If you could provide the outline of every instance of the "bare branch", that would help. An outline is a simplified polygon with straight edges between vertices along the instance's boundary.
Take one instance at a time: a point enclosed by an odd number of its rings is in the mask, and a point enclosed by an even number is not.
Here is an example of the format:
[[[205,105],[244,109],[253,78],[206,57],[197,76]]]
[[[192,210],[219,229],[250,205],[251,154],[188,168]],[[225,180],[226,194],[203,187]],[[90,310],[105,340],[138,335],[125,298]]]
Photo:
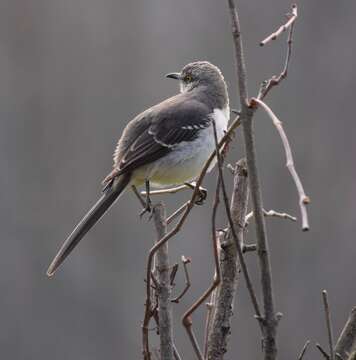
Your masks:
[[[221,183],[221,178],[219,173],[217,182],[212,214],[212,231],[213,249],[215,268],[215,274],[214,279],[211,285],[201,296],[183,315],[182,322],[186,330],[191,341],[196,354],[199,360],[203,360],[204,358],[202,353],[197,342],[192,329],[192,315],[196,310],[209,296],[219,284],[221,279],[221,275],[219,263],[218,244],[217,238],[216,223],[216,216],[218,207],[220,202],[219,195]],[[221,154],[217,150],[217,158],[219,159]],[[216,150],[218,149],[218,145],[216,140]],[[216,135],[216,130],[214,126],[215,132]]]
[[[191,285],[189,273],[187,267],[188,264],[191,263],[191,260],[183,255],[182,258],[183,268],[184,266],[185,279],[186,283],[184,288],[180,295],[179,295],[175,298],[171,300],[171,302],[178,303],[179,303],[180,299],[184,296],[190,287]]]
[[[325,351],[319,343],[316,343],[316,346],[317,348],[326,360],[330,360],[329,354]]]
[[[278,217],[284,219],[288,219],[295,222],[297,221],[297,218],[290,215],[286,213],[282,213],[274,211],[275,210],[270,210],[268,211],[264,210],[264,214],[265,216]]]
[[[297,5],[293,3],[292,8],[292,13],[287,17],[289,18],[287,22],[281,26],[273,33],[260,42],[260,46],[264,46],[265,45],[269,42],[273,40],[275,40],[284,32],[289,28],[292,27],[298,15],[297,12]]]
[[[348,360],[349,355],[356,349],[356,306],[351,311],[350,315],[340,335],[335,347],[335,352],[336,356],[338,355],[343,359]]]
[[[172,310],[170,302],[171,289],[170,282],[169,266],[168,247],[168,242],[164,246],[160,247],[156,255],[156,270],[158,281],[158,288],[156,289],[158,301],[158,309],[160,345],[160,360],[173,360],[173,340],[172,317]],[[160,203],[153,207],[153,217],[156,229],[158,235],[158,239],[162,238],[167,233],[167,225],[165,219],[166,218],[164,204]]]
[[[255,141],[252,124],[252,117],[255,110],[250,107],[248,102],[247,81],[247,74],[245,66],[238,14],[235,5],[234,0],[228,0],[229,7],[232,26],[232,32],[235,50],[236,65],[236,69],[239,87],[239,94],[241,109],[241,119],[243,130],[248,169],[250,187],[252,202],[256,220],[256,231],[261,279],[264,308],[263,325],[264,346],[265,360],[275,360],[277,355],[276,336],[277,326],[278,322],[275,314],[272,281],[272,274],[269,255],[269,251],[263,212],[263,204],[257,167]]]
[[[204,359],[208,358],[207,357],[208,349],[209,335],[211,331],[212,325],[213,315],[216,302],[216,298],[219,287],[218,287],[216,288],[215,288],[211,295],[210,300],[207,304],[206,302],[207,310],[204,333]],[[221,230],[218,234],[218,238],[219,244],[222,244],[221,243],[221,239],[223,238],[224,234]],[[219,252],[219,259],[221,260],[220,254],[221,246],[222,245],[220,245]]]
[[[261,100],[263,100],[271,90],[274,87],[280,84],[282,80],[283,80],[287,77],[289,65],[291,57],[292,51],[293,33],[295,22],[295,21],[291,24],[287,40],[287,52],[286,54],[284,66],[282,70],[278,76],[274,75],[269,79],[262,82],[257,98]]]
[[[207,359],[211,360],[216,359],[221,359],[223,355],[227,350],[227,346],[231,325],[231,318],[233,314],[234,303],[240,267],[239,264],[237,251],[230,228],[229,232],[224,232],[220,239],[220,252],[221,282],[216,292],[213,320],[208,339],[208,346]],[[244,222],[246,215],[248,200],[248,184],[246,164],[244,160],[240,160],[236,165],[234,172],[234,186],[231,204],[231,212],[235,228],[238,230],[237,235],[242,245],[243,243]]]
[[[310,342],[311,341],[307,340],[302,349],[298,357],[298,360],[302,360],[308,347],[310,343]]]
[[[305,231],[309,230],[308,216],[306,208],[306,205],[310,203],[310,198],[305,194],[303,186],[299,177],[295,169],[292,152],[290,146],[288,139],[285,133],[281,122],[272,111],[269,106],[262,101],[256,98],[251,99],[251,103],[255,102],[263,108],[267,113],[270,117],[278,132],[282,140],[283,145],[285,150],[286,158],[286,165],[295,183],[299,196],[299,204],[301,213],[302,221],[302,230]]]
[[[334,347],[333,342],[334,344],[333,335],[333,331],[332,326],[330,309],[328,299],[327,291],[323,289],[322,294],[323,301],[325,316],[327,329],[328,335],[329,350],[330,354],[329,353],[330,360],[334,360],[335,359],[334,352]]]
[[[172,268],[170,275],[170,285],[173,286],[175,285],[174,282],[176,275],[178,271],[179,267],[178,263],[175,263]],[[166,222],[167,224],[167,219]]]
[[[173,344],[174,347],[173,348],[174,353],[173,351],[174,358],[176,360],[182,360],[182,359],[175,345]]]
[[[293,216],[286,213],[276,212],[278,211],[272,210],[268,210],[263,209],[263,213],[265,217],[276,217],[284,219],[288,219],[295,222],[296,220],[297,222],[297,218]],[[246,215],[246,217],[245,222],[248,223],[253,216],[253,211],[252,211]]]
[[[191,201],[188,201],[181,206],[173,213],[166,219],[167,224],[170,224],[173,220],[184,212],[187,208],[190,202]]]
[[[186,185],[184,184],[176,187],[163,189],[153,190],[152,190],[149,192],[150,196],[153,195],[172,194],[179,192],[179,191],[188,189],[190,188]],[[141,190],[140,195],[146,196],[146,191],[142,191]]]

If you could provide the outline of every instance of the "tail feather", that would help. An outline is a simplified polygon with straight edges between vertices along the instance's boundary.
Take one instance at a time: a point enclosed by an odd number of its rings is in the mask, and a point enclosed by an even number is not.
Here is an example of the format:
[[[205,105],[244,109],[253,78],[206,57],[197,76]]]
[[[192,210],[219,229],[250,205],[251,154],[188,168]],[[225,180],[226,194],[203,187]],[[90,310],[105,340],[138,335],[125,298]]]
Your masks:
[[[125,174],[112,184],[110,188],[106,189],[104,193],[96,203],[88,212],[75,228],[65,241],[50,265],[47,271],[47,276],[53,276],[58,267],[59,267],[80,241],[87,233],[102,217],[119,196],[128,184],[130,180],[130,174]]]

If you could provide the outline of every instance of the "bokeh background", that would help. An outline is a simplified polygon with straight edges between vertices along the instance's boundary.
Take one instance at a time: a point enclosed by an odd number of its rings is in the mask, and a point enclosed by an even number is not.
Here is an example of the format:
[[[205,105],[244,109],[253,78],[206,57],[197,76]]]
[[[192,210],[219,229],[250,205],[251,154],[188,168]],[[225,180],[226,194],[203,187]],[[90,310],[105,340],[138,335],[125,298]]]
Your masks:
[[[177,83],[164,78],[165,73],[178,70],[188,62],[199,59],[209,60],[221,68],[229,85],[231,107],[238,107],[232,43],[226,2],[210,0],[153,0],[149,1],[85,0],[2,0],[0,6],[0,182],[1,190],[0,213],[1,244],[0,255],[0,355],[7,359],[140,359],[144,293],[144,271],[147,252],[155,237],[153,224],[138,218],[140,207],[135,197],[128,192],[98,226],[88,236],[51,281],[44,276],[47,266],[65,237],[100,194],[100,182],[112,167],[111,154],[124,126],[135,114],[177,92]],[[277,219],[267,219],[272,260],[276,307],[284,316],[280,324],[278,339],[281,358],[295,358],[306,339],[327,343],[321,300],[321,289],[329,290],[335,334],[339,332],[356,300],[355,274],[356,192],[354,95],[356,91],[355,54],[355,23],[356,1],[300,1],[293,53],[288,79],[269,96],[267,101],[282,120],[294,151],[296,165],[312,202],[309,209],[311,232],[302,234],[299,224]],[[284,0],[240,0],[239,5],[251,95],[256,94],[260,81],[279,71],[284,61],[286,37],[263,48],[258,47],[258,42],[279,25],[291,3]],[[208,287],[213,275],[212,249],[209,230],[212,196],[211,192],[206,206],[195,209],[181,233],[170,244],[171,262],[177,262],[182,254],[192,258],[191,270],[192,290],[174,310],[176,343],[184,359],[195,359],[180,321],[181,313]],[[296,190],[287,170],[281,141],[266,115],[259,111],[255,119],[258,155],[265,207],[284,211],[299,216]],[[233,333],[227,358],[261,359],[260,334],[244,284],[241,279],[233,324]],[[242,138],[240,133],[231,149],[229,162],[233,162],[243,156]],[[164,198],[169,211],[188,198],[189,192]],[[203,332],[204,308],[194,316],[194,325],[200,340]],[[248,262],[256,287],[259,283],[256,256],[249,254]],[[204,184],[212,191],[216,174],[214,170]],[[176,293],[184,286],[183,275],[179,272]],[[320,357],[312,348],[305,359]],[[249,230],[248,241],[254,242],[253,223]],[[223,212],[218,222],[222,227],[226,222]]]

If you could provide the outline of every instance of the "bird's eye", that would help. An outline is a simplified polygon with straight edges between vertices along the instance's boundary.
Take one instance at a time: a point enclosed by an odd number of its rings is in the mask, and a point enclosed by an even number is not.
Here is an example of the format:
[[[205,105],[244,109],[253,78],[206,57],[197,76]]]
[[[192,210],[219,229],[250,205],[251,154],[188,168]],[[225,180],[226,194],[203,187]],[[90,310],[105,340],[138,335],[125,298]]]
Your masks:
[[[188,76],[187,74],[184,78],[184,82],[191,82],[192,80],[192,76],[188,74]]]

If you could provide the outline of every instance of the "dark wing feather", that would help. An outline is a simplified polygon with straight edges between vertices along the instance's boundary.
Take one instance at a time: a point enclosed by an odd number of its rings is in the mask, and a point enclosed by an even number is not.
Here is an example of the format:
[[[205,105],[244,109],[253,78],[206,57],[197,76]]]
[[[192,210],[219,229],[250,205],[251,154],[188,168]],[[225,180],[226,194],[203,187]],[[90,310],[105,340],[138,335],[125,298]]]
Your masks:
[[[188,99],[182,94],[182,96],[177,96],[166,101],[150,109],[146,112],[142,114],[142,120],[146,122],[146,126],[141,126],[140,132],[135,131],[135,138],[131,135],[131,139],[121,139],[119,143],[124,140],[127,145],[125,151],[117,152],[117,161],[115,165],[117,170],[116,174],[119,175],[126,173],[131,172],[139,167],[153,162],[163,157],[173,150],[178,143],[185,142],[189,142],[195,140],[198,136],[200,131],[210,125],[211,121],[209,114],[211,111],[207,106],[196,100]]]

